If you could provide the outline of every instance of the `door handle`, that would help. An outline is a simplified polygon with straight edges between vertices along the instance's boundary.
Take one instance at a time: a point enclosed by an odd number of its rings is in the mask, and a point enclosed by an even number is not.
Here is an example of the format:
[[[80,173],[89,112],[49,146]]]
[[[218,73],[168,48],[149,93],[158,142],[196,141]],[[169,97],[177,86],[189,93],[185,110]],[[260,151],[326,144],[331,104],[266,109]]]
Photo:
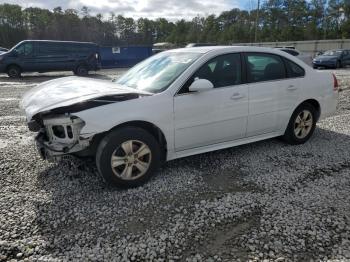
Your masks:
[[[287,88],[287,90],[293,91],[299,89],[297,87],[293,85],[289,85]]]
[[[236,100],[244,98],[244,95],[239,93],[234,93],[231,98],[232,100]]]

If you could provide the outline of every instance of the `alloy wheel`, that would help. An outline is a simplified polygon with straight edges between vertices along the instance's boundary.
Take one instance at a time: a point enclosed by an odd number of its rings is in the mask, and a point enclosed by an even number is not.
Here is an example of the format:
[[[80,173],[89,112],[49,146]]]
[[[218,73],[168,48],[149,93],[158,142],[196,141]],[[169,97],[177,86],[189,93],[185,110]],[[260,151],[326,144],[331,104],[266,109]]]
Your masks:
[[[19,73],[17,69],[13,68],[11,68],[10,70],[9,68],[8,75],[11,77],[18,77]]]
[[[303,139],[309,135],[311,130],[312,130],[313,124],[313,116],[311,112],[307,110],[303,110],[297,117],[295,121],[294,128],[294,133],[297,138],[302,139]]]
[[[152,159],[152,154],[150,148],[144,143],[140,141],[136,140],[129,140],[122,143],[113,153],[111,159],[111,165],[113,173],[119,178],[125,180],[135,180],[143,176],[148,170],[150,166]]]
[[[80,76],[86,76],[88,73],[87,67],[86,69],[84,66],[80,66],[77,70],[77,74]]]

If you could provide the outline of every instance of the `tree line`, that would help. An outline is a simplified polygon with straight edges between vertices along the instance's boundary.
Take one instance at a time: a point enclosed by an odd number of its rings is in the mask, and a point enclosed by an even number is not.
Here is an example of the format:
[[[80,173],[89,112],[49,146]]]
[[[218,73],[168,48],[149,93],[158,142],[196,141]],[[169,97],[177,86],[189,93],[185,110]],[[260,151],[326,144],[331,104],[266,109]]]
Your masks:
[[[70,9],[63,10],[60,6],[51,10],[32,7],[23,9],[20,5],[6,4],[0,4],[0,46],[9,47],[24,39],[46,39],[57,40],[90,41],[106,46],[117,45],[150,45],[156,42],[170,42],[180,46],[193,42],[207,43],[228,44],[249,42],[314,40],[321,39],[327,39],[350,38],[350,0],[265,0],[260,7],[250,11],[246,10],[234,9],[224,12],[219,15],[210,15],[206,17],[197,16],[191,20],[183,19],[174,22],[163,18],[152,20],[145,18],[134,19],[113,13],[103,16],[102,14],[92,15],[86,6],[80,10]]]

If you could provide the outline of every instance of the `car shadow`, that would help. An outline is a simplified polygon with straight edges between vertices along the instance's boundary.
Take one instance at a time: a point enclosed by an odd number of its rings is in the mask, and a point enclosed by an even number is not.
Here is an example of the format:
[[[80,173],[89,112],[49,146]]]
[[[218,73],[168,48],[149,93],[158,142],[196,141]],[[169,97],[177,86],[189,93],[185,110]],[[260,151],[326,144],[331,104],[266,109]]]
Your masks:
[[[314,136],[306,145],[294,146],[288,145],[278,139],[272,139],[255,143],[198,155],[172,161],[166,164],[156,176],[149,183],[142,187],[128,190],[123,190],[112,188],[106,185],[98,174],[93,160],[83,161],[79,160],[69,161],[65,160],[52,165],[37,176],[37,188],[50,195],[50,202],[36,202],[36,223],[38,227],[38,233],[48,240],[50,249],[46,251],[60,250],[61,245],[79,245],[78,241],[74,243],[68,242],[83,234],[89,237],[93,244],[100,235],[99,228],[103,228],[107,225],[113,227],[110,234],[117,234],[125,226],[124,222],[128,215],[127,210],[131,207],[139,208],[128,200],[141,201],[150,201],[154,196],[150,196],[149,189],[153,187],[157,188],[166,194],[166,189],[162,188],[164,180],[170,180],[172,175],[178,171],[195,172],[199,169],[204,171],[198,176],[205,175],[214,177],[219,172],[215,167],[219,162],[230,164],[229,160],[241,154],[248,154],[253,151],[256,155],[269,156],[275,156],[275,151],[288,148],[295,148],[295,157],[309,157],[313,155],[320,161],[329,157],[327,150],[320,151],[318,146],[333,143],[339,150],[331,153],[339,155],[339,159],[343,158],[341,154],[348,149],[349,143],[343,143],[350,140],[350,136],[321,128],[317,128]],[[188,185],[188,181],[185,175],[180,183]],[[279,167],[271,164],[272,168],[278,170]],[[274,254],[279,257],[287,254]],[[306,162],[312,167],[314,163]],[[58,237],[61,241],[53,241]],[[124,233],[130,229],[124,228]],[[337,155],[333,155],[336,159]]]

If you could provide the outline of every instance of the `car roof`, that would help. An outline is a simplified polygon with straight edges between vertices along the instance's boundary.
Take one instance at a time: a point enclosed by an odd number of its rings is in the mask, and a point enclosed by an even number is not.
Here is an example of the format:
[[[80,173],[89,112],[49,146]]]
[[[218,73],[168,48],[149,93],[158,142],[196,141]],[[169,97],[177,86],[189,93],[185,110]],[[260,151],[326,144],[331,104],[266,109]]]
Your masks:
[[[20,41],[24,43],[25,42],[43,42],[47,43],[45,42],[60,43],[64,43],[79,44],[83,44],[98,45],[95,43],[91,42],[87,42],[71,41],[67,41],[51,40],[22,40],[24,41]]]
[[[295,51],[299,51],[295,49],[296,48],[282,47],[278,47],[275,49],[284,50],[288,50]]]
[[[281,50],[274,48],[263,47],[249,46],[208,46],[204,47],[195,47],[185,48],[173,49],[166,52],[180,52],[197,53],[201,53],[203,54],[216,51],[220,51],[239,52],[266,52],[270,53],[281,54]]]

